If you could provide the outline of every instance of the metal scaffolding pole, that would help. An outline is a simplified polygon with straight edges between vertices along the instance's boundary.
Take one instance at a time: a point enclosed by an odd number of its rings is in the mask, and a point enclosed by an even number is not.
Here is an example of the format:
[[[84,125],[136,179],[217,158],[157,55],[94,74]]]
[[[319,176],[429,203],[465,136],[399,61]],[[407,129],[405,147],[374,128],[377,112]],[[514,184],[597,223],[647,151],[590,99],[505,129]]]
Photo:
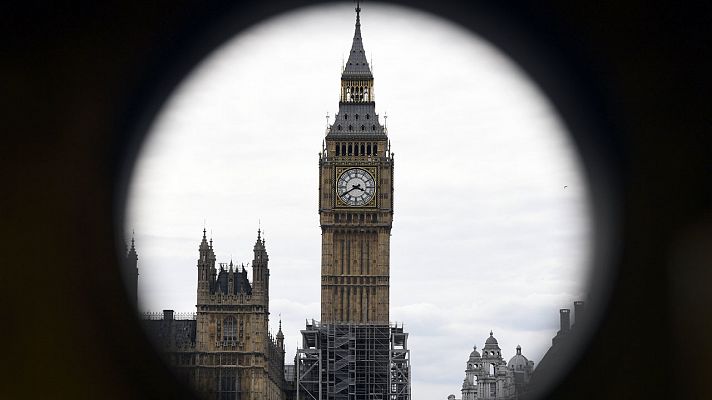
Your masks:
[[[303,348],[297,350],[297,400],[410,400],[410,353],[407,347],[407,333],[403,332],[403,327],[396,325],[340,324],[320,324],[313,320],[302,332]]]

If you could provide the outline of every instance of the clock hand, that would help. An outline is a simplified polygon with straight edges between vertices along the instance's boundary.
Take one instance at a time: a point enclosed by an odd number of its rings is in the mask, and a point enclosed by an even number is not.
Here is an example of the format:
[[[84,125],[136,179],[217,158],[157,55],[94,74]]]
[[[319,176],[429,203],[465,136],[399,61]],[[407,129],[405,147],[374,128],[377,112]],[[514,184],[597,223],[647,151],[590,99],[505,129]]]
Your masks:
[[[353,187],[349,190],[339,195],[339,196],[343,196],[347,194],[355,189],[357,189],[357,187],[355,186]]]

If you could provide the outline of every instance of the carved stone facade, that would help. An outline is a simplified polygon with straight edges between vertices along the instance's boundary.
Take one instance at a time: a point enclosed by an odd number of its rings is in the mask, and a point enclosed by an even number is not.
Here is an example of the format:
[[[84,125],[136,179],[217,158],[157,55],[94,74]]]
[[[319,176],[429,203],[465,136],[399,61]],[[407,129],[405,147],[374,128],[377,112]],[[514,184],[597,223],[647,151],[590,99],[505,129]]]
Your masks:
[[[286,387],[284,376],[284,337],[281,330],[281,323],[275,338],[268,331],[269,315],[269,278],[268,257],[264,241],[259,232],[254,247],[254,258],[252,262],[252,282],[248,280],[246,267],[220,263],[216,268],[216,259],[211,240],[207,240],[204,229],[197,263],[198,281],[196,314],[178,319],[171,310],[166,310],[161,314],[147,314],[145,323],[148,329],[180,376],[190,383],[197,393],[206,399],[231,400],[284,400]]]
[[[321,282],[321,323],[389,324],[389,261],[390,238],[393,215],[393,176],[394,160],[390,150],[385,126],[381,125],[375,106],[373,91],[373,78],[365,54],[362,42],[358,11],[355,32],[349,57],[342,73],[339,108],[334,122],[328,129],[319,162],[319,210],[322,235]]]
[[[471,353],[466,366],[466,375],[462,387],[462,400],[499,399],[516,399],[525,392],[534,368],[534,362],[529,360],[521,354],[521,347],[517,346],[515,356],[507,363],[502,357],[498,342],[491,331],[481,354],[477,351],[476,345]]]

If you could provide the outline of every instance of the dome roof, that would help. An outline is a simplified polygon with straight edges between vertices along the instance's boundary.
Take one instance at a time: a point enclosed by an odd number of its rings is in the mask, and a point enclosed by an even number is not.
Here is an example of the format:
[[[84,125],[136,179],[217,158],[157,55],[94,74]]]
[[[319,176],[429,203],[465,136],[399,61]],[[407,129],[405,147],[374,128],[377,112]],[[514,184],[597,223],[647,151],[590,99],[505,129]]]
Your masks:
[[[490,331],[490,335],[489,338],[487,338],[485,343],[486,345],[491,344],[497,345],[498,343],[497,339],[493,337],[493,333],[494,332]]]
[[[481,358],[481,356],[479,352],[477,350],[477,346],[474,346],[472,351],[469,357],[470,359]]]
[[[516,355],[511,358],[508,364],[508,368],[519,369],[525,369],[528,365],[529,362],[527,358],[521,354],[521,346],[518,345],[516,349],[517,351]]]

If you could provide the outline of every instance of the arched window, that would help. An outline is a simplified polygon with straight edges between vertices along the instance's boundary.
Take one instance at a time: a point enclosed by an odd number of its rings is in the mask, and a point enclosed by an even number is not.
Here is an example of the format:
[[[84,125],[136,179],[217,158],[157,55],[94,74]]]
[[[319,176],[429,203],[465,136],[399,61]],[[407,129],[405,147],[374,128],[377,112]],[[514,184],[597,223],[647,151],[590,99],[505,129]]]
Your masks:
[[[223,324],[223,340],[236,340],[237,335],[236,332],[236,321],[234,317],[229,316],[224,319]]]

